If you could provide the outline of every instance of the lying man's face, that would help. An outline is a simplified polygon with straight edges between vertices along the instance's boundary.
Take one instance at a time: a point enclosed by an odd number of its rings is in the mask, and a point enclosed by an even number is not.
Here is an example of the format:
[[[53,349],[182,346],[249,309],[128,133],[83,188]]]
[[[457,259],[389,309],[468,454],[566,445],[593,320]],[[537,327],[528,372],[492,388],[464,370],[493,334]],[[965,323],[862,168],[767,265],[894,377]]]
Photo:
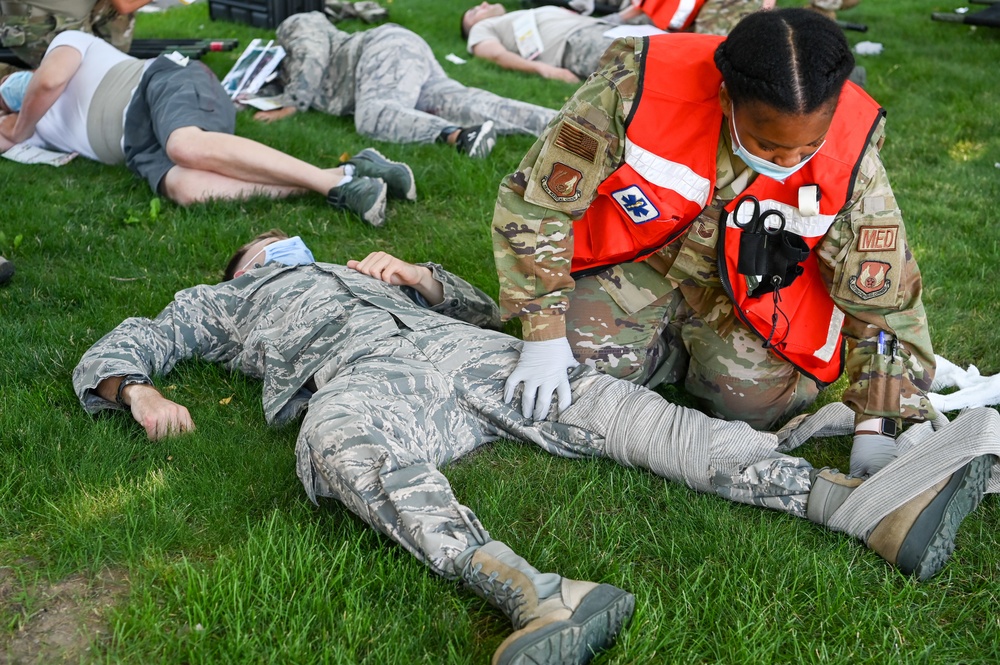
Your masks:
[[[466,11],[463,16],[463,22],[466,30],[468,30],[477,23],[485,19],[505,14],[506,10],[504,6],[498,3],[491,3],[483,2]]]

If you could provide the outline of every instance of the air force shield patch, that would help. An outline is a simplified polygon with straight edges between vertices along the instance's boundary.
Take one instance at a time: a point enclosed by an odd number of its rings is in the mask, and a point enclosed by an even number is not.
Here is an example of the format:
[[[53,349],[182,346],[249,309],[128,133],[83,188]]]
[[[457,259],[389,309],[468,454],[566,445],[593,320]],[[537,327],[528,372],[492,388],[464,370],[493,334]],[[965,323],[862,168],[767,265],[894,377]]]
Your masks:
[[[560,162],[554,162],[549,174],[540,178],[540,186],[552,199],[558,202],[570,202],[578,200],[583,195],[579,188],[583,177],[581,171]]]
[[[657,219],[661,213],[651,202],[647,196],[638,185],[633,185],[613,192],[612,197],[635,224],[642,224]]]

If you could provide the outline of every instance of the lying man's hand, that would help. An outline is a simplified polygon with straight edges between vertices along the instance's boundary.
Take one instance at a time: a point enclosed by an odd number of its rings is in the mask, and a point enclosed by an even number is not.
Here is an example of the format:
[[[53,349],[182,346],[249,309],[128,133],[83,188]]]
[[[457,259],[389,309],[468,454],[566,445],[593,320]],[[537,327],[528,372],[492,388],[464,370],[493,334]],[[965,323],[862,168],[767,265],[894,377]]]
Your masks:
[[[195,426],[187,408],[163,397],[152,385],[137,384],[125,387],[133,418],[145,429],[150,440],[157,440],[194,430]]]
[[[347,267],[391,285],[414,287],[432,306],[439,304],[443,301],[443,287],[433,276],[432,272],[429,268],[408,263],[382,251],[378,251],[370,254],[362,261],[352,260],[347,261]]]
[[[568,83],[579,83],[580,79],[569,69],[553,66],[542,63],[537,63],[537,72],[544,78],[552,80],[559,80]]]
[[[259,111],[255,113],[253,117],[256,121],[268,123],[289,117],[297,112],[295,106],[288,106],[268,111]]]

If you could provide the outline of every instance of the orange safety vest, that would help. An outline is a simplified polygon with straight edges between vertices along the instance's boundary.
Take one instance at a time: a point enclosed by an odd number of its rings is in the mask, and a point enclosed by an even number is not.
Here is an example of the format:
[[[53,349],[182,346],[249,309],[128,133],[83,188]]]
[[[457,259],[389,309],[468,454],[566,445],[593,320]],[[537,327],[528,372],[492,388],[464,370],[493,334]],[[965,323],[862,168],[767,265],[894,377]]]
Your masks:
[[[712,57],[723,37],[687,34],[650,36],[641,66],[639,94],[626,121],[624,163],[598,186],[596,198],[574,226],[573,276],[591,275],[610,265],[640,260],[685,235],[695,218],[710,202],[715,191],[716,161],[723,117],[718,95],[722,79]],[[823,147],[808,163],[782,183],[761,175],[727,207],[721,219],[718,256],[721,280],[742,322],[770,343],[772,350],[822,386],[834,382],[843,371],[842,312],[835,306],[821,278],[814,252],[801,265],[804,273],[789,285],[779,289],[780,303],[776,305],[773,294],[749,296],[746,280],[736,269],[742,231],[730,218],[738,200],[747,195],[757,196],[762,210],[780,209],[786,218],[786,230],[800,236],[811,250],[821,240],[849,198],[865,148],[885,111],[856,85],[846,83]]]
[[[688,29],[694,22],[701,8],[708,0],[640,0],[638,4],[641,10],[650,18],[654,25],[662,30],[671,31],[680,31]]]

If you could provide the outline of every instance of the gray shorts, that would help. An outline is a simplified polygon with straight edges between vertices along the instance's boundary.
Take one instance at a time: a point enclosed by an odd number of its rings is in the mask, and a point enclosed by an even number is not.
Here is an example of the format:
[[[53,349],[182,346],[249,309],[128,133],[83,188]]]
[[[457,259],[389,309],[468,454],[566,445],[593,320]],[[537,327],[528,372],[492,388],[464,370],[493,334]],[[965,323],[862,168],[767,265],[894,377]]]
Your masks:
[[[127,166],[132,172],[146,180],[158,195],[162,181],[167,172],[175,165],[166,154],[165,146],[172,132],[183,127],[197,127],[203,130],[231,134],[235,131],[235,107],[216,77],[202,62],[194,61],[183,67],[161,55],[146,70],[127,110],[124,131],[124,150]]]

